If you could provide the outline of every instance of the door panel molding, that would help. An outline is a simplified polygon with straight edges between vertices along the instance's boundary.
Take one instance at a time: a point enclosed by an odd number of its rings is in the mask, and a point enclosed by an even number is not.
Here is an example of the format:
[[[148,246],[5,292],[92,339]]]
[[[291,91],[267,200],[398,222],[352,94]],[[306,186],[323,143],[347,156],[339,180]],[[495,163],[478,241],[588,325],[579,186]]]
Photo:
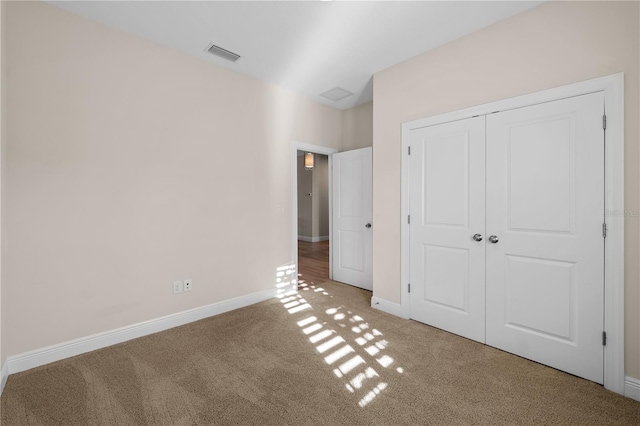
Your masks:
[[[604,240],[605,250],[605,283],[604,330],[607,334],[607,344],[604,350],[604,387],[623,395],[625,391],[624,354],[624,154],[624,72],[608,76],[584,81],[442,114],[405,123],[402,125],[401,202],[401,257],[400,304],[393,309],[395,314],[405,318],[410,316],[408,285],[410,281],[410,245],[408,217],[409,213],[409,188],[410,164],[408,152],[411,132],[421,128],[517,108],[539,104],[591,93],[603,92],[607,125],[605,135],[605,210],[607,234]],[[374,293],[371,307],[382,308],[380,301]]]

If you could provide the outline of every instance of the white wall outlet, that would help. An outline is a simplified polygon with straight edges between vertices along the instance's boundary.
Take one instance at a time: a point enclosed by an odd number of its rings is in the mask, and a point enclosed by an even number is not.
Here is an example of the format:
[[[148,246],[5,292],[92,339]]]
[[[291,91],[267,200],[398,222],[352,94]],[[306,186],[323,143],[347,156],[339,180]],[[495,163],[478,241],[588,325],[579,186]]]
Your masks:
[[[178,294],[183,292],[183,281],[174,281],[173,284],[173,294]]]
[[[185,279],[184,282],[184,292],[187,292],[192,290],[192,283],[193,285],[192,279]]]

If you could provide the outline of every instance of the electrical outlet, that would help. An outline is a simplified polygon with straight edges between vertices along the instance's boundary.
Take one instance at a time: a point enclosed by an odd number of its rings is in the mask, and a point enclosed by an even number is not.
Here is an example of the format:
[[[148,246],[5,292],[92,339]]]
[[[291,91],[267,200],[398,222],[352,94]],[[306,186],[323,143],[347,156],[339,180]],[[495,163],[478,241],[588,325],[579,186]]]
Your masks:
[[[188,279],[184,280],[184,292],[187,292],[192,290],[192,284],[193,284],[191,279]]]
[[[173,294],[178,294],[183,292],[183,281],[174,281],[173,284]]]

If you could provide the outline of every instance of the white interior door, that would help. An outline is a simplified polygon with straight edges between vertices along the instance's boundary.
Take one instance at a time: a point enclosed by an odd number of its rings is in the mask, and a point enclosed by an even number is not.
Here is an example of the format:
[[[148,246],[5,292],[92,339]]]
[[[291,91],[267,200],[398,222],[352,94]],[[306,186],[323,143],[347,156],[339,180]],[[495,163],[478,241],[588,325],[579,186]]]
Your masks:
[[[484,116],[415,130],[410,135],[410,288],[411,318],[481,342],[485,341],[485,248],[484,241],[485,213],[485,141]]]
[[[604,211],[604,136],[602,122],[604,100],[601,92],[494,114],[487,116],[487,168],[486,172],[487,234],[498,238],[494,244],[487,236],[486,264],[486,340],[488,344],[599,383],[603,383],[603,302],[604,246],[603,233]]]
[[[372,158],[372,147],[332,154],[332,236],[331,240],[332,250],[333,280],[345,283],[365,289],[372,290]]]

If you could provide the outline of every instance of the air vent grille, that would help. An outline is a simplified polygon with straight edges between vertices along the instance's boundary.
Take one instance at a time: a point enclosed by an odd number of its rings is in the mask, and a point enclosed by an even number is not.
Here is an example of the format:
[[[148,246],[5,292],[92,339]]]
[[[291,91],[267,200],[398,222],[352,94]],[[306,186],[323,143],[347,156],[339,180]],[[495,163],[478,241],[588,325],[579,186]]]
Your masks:
[[[237,54],[222,48],[213,44],[211,44],[205,49],[210,53],[217,56],[233,62],[236,62],[241,56]]]
[[[335,102],[346,98],[353,95],[353,93],[345,89],[339,87],[335,87],[319,95],[325,98]]]

